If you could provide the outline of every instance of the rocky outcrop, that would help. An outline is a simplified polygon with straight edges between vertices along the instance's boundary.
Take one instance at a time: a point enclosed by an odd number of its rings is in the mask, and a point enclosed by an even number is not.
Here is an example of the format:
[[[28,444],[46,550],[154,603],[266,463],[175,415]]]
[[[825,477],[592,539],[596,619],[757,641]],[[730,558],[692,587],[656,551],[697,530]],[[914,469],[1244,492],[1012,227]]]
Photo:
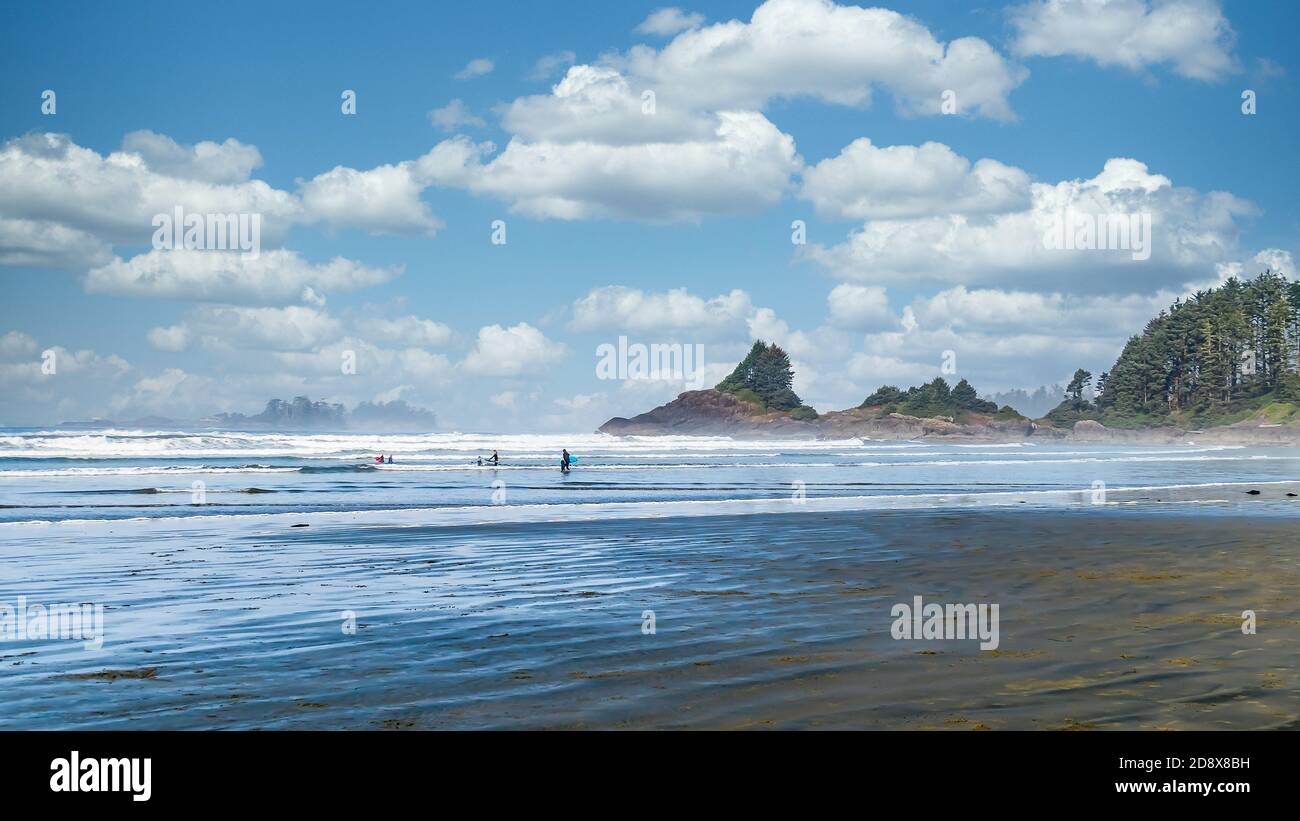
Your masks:
[[[615,435],[718,435],[751,437],[768,436],[784,438],[814,438],[818,435],[815,423],[793,420],[784,412],[764,412],[761,407],[741,400],[729,393],[708,389],[682,393],[673,401],[631,418],[614,417],[600,427],[599,432]]]
[[[942,438],[1008,441],[1033,436],[1043,438],[1064,437],[1066,432],[1036,425],[1028,420],[1005,421],[971,413],[959,423],[948,417],[921,418],[897,413],[881,414],[878,409],[854,409],[830,412],[814,420],[804,421],[792,419],[787,412],[765,411],[759,406],[742,400],[729,393],[709,389],[683,393],[673,401],[632,418],[615,417],[600,427],[598,431],[613,435],[718,435],[742,438],[810,438],[833,439],[858,437],[895,439]]]
[[[1202,431],[1188,431],[1175,427],[1139,429],[1109,428],[1093,420],[1077,421],[1071,430],[1054,427],[1048,422],[1023,419],[1002,419],[982,414],[966,413],[958,420],[947,417],[922,418],[896,413],[885,414],[878,408],[858,408],[828,412],[814,420],[798,421],[783,412],[768,412],[729,393],[710,389],[685,392],[670,402],[632,418],[614,417],[599,428],[600,432],[618,436],[697,435],[731,436],[735,438],[834,439],[863,438],[985,441],[1064,440],[1093,443],[1156,443],[1257,444],[1263,446],[1300,446],[1300,426],[1267,426],[1256,420]]]
[[[1176,427],[1167,427],[1136,429],[1109,428],[1093,420],[1082,420],[1075,423],[1070,433],[1070,439],[1075,441],[1100,443],[1113,442],[1119,443],[1140,441],[1148,443],[1175,442],[1185,438],[1188,432]]]

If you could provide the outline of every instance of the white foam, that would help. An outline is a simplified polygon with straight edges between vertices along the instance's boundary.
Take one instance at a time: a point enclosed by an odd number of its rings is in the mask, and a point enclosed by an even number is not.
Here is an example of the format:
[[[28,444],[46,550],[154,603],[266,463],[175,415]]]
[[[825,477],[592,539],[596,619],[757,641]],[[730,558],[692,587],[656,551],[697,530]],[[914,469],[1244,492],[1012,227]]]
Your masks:
[[[797,501],[788,497],[749,499],[490,505],[351,511],[320,511],[293,513],[226,514],[202,516],[141,517],[115,520],[91,519],[0,523],[0,532],[29,528],[119,528],[128,530],[171,531],[192,527],[208,530],[220,523],[251,528],[266,526],[286,527],[291,523],[327,527],[401,528],[607,520],[636,520],[703,516],[903,510],[982,509],[1025,505],[1095,507],[1092,488],[1061,490],[963,493],[943,493],[810,497]],[[1295,479],[1257,482],[1229,482],[1111,487],[1107,491],[1108,505],[1124,504],[1123,494],[1212,488],[1253,487],[1300,484]]]

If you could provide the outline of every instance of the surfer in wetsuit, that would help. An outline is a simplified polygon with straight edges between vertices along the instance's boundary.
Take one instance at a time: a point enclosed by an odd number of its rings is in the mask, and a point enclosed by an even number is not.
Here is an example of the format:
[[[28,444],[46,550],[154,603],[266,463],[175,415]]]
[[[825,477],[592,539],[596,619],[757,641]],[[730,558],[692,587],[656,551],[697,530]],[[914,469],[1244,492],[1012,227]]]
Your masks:
[[[491,463],[493,466],[497,466],[499,462],[499,458],[498,454],[496,450],[494,450],[492,455],[487,461]]]
[[[570,455],[567,449],[562,449],[561,468],[562,473],[569,473],[571,461]]]
[[[386,463],[388,464],[392,464],[393,462],[393,458],[391,454],[387,457]]]

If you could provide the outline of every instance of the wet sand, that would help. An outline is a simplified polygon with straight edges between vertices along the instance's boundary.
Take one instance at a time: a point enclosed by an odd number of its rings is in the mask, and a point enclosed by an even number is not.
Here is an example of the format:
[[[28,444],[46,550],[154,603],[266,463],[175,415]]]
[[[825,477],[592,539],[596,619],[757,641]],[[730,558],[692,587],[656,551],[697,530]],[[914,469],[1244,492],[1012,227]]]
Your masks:
[[[0,676],[8,701],[0,727],[138,729],[554,729],[558,728],[1213,729],[1300,728],[1300,685],[1293,664],[1300,647],[1300,501],[1273,485],[1256,501],[1233,488],[1230,501],[1167,507],[1082,506],[1065,510],[827,512],[441,527],[261,524],[240,529],[217,523],[179,538],[161,531],[42,529],[7,532],[0,601],[98,601],[107,606],[105,649],[91,652],[75,642],[0,642]],[[1000,647],[981,652],[976,641],[898,641],[890,637],[891,607],[920,594],[927,602],[1000,604]],[[1257,612],[1257,635],[1243,635],[1241,613]],[[356,612],[355,636],[341,630],[343,610]],[[654,611],[655,633],[642,632],[646,610]]]

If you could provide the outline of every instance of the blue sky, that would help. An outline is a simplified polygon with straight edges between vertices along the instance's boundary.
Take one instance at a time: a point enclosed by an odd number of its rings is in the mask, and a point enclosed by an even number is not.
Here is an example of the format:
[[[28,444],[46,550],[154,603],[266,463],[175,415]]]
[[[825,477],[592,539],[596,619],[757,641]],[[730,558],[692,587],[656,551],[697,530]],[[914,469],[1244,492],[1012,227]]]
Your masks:
[[[912,384],[937,375],[945,351],[955,352],[957,371],[985,392],[1062,381],[1078,366],[1104,371],[1127,336],[1174,296],[1273,264],[1289,273],[1299,225],[1293,143],[1300,117],[1287,45],[1300,14],[1293,3],[1121,0],[1109,2],[893,3],[871,11],[814,0],[695,4],[664,13],[658,3],[511,4],[487,11],[455,4],[230,3],[206,13],[162,4],[36,4],[4,10],[0,83],[0,278],[0,424],[47,424],[73,418],[256,412],[267,398],[303,393],[346,403],[401,398],[437,412],[445,428],[588,431],[610,415],[636,413],[674,396],[686,384],[597,380],[595,346],[618,339],[704,344],[714,382],[758,334],[782,342],[796,359],[800,394],[822,410],[854,404],[881,383]],[[173,204],[256,211],[267,201],[265,246],[284,255],[238,274],[151,251],[149,216]],[[1033,226],[1065,205],[1101,213],[1146,211],[1155,215],[1150,260],[1113,251],[1044,254]],[[358,374],[338,373],[342,350],[358,351]],[[791,245],[791,221],[807,222],[807,246]],[[39,368],[48,349],[67,365],[51,376]],[[356,115],[340,113],[342,90],[357,91]],[[952,88],[959,111],[939,111],[940,92]],[[1241,113],[1243,89],[1256,92],[1257,114]],[[490,243],[492,221],[507,224],[506,244]],[[56,113],[42,114],[43,90],[56,91]],[[644,90],[656,92],[656,113],[640,108]],[[336,257],[348,270],[322,271]]]

